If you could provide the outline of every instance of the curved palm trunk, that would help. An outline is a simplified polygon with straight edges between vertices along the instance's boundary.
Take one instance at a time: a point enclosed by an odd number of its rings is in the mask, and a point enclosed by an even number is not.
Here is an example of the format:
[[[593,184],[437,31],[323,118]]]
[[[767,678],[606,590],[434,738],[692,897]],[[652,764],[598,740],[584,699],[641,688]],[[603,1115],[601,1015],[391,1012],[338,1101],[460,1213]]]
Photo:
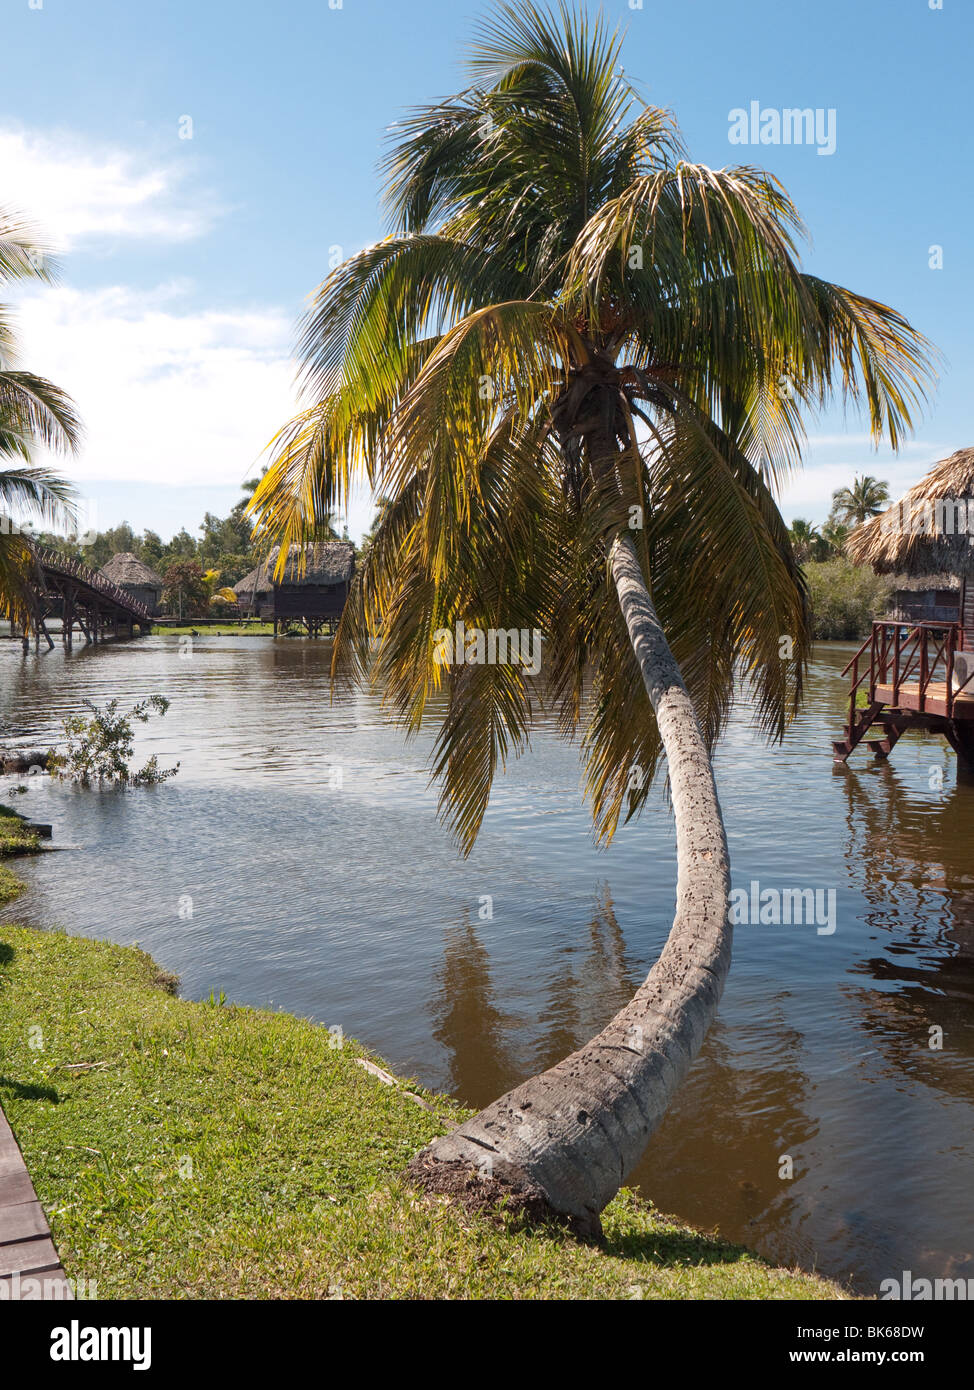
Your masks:
[[[615,539],[608,557],[620,604],[665,747],[677,837],[678,871],[676,918],[663,951],[634,998],[583,1048],[509,1092],[448,1135],[437,1139],[411,1161],[410,1172],[426,1190],[457,1191],[463,1174],[474,1168],[492,1184],[491,1198],[508,1197],[569,1218],[582,1235],[600,1234],[599,1215],[641,1156],[699,1049],[714,1017],[730,963],[732,934],[728,919],[729,860],[712,767],[686,687],[665,638],[628,535]]]

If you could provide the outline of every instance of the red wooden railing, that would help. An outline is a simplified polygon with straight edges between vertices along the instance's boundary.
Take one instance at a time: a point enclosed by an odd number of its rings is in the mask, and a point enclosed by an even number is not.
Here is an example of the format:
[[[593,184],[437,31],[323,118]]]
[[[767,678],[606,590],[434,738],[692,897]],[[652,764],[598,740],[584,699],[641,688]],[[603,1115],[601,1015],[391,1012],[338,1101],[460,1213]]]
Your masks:
[[[896,708],[903,686],[914,686],[920,712],[925,711],[930,684],[943,682],[946,689],[946,715],[952,717],[956,696],[974,680],[974,669],[957,689],[953,688],[956,651],[963,648],[963,630],[958,622],[923,622],[908,624],[885,620],[874,622],[869,636],[843,670],[842,675],[853,673],[849,697],[849,728],[853,727],[856,717],[856,700],[859,688],[867,679],[869,704],[877,703],[876,692],[878,686],[891,688],[892,695],[882,701]],[[859,668],[868,649],[868,661]]]

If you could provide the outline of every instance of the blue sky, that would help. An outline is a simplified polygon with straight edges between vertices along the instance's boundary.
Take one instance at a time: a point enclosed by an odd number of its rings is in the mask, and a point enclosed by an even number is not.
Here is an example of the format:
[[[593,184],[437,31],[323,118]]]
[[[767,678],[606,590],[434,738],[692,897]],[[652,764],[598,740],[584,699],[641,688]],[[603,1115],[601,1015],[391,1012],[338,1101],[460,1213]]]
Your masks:
[[[404,111],[461,87],[464,43],[490,4],[443,0],[275,0],[3,0],[4,81],[0,90],[0,202],[21,207],[44,225],[62,249],[60,285],[18,295],[27,363],[74,393],[89,428],[85,452],[67,467],[83,495],[90,524],[103,528],[124,519],[168,536],[183,523],[193,531],[207,508],[224,514],[294,403],[289,357],[295,320],[337,246],[347,255],[384,234],[376,166],[385,130]],[[805,268],[896,306],[946,355],[938,392],[911,443],[898,455],[871,449],[863,420],[838,409],[810,422],[806,468],[781,498],[784,515],[824,519],[832,489],[864,470],[888,479],[896,492],[917,479],[928,463],[973,440],[968,403],[974,357],[970,332],[973,132],[967,107],[974,10],[965,0],[823,0],[801,5],[769,0],[606,0],[606,16],[627,29],[624,66],[651,102],[674,108],[694,159],[707,164],[758,163],[782,178],[813,234]],[[731,145],[728,114],[757,100],[762,108],[807,107],[835,110],[836,152],[821,156],[814,145]],[[370,506],[363,497],[348,519],[353,536],[367,524]],[[930,269],[930,247],[942,247],[943,269]]]

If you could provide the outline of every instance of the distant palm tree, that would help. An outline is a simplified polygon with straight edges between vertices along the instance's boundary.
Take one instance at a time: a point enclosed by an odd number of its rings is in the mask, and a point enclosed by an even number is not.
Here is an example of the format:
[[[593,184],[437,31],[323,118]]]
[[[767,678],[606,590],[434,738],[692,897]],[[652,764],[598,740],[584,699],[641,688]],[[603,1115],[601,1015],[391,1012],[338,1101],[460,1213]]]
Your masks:
[[[730,960],[727,848],[710,759],[742,668],[766,730],[780,735],[799,695],[810,633],[805,586],[769,485],[801,456],[803,407],[840,387],[868,400],[874,433],[900,439],[927,374],[927,344],[894,310],[800,271],[795,242],[802,223],[779,184],[753,168],[713,169],[688,163],[670,114],[644,105],[620,66],[620,40],[580,13],[504,3],[472,52],[470,87],[401,121],[386,164],[392,233],[345,262],[319,288],[300,341],[308,409],[280,433],[271,467],[252,497],[261,530],[297,542],[364,477],[387,505],[341,621],[335,663],[376,684],[412,730],[437,695],[442,718],[432,760],[444,811],[468,852],[483,820],[495,771],[524,748],[539,698],[557,708],[566,735],[583,722],[593,814],[603,840],[641,808],[664,761],[675,815],[679,874],[676,918],[665,949],[637,994],[586,1047],[491,1105],[415,1160],[418,1181],[449,1186],[451,1167],[488,1169],[502,1194],[526,1189],[588,1230],[641,1154],[713,1019]],[[515,661],[480,661],[476,647],[444,645],[460,622],[483,635],[540,631],[548,644],[537,683]],[[781,634],[791,636],[796,661],[781,660]]]
[[[64,451],[76,449],[82,430],[71,399],[53,383],[19,368],[16,338],[10,309],[0,303],[0,459],[21,459],[20,467],[0,466],[0,611],[26,619],[28,615],[26,603],[32,560],[29,546],[12,513],[17,513],[21,521],[32,520],[54,523],[70,518],[73,490],[69,483],[49,469],[30,465],[33,448],[39,444],[53,450]],[[53,270],[52,259],[35,231],[12,211],[0,208],[0,285],[32,278],[50,282]]]
[[[384,518],[388,510],[393,504],[393,499],[385,496],[379,496],[375,501],[375,510],[370,527],[363,535],[359,551],[359,565],[363,564],[381,527]]]
[[[831,519],[847,524],[860,524],[881,512],[890,500],[888,483],[867,475],[861,477],[857,475],[851,487],[838,488],[832,495]]]
[[[789,529],[789,533],[795,558],[801,564],[805,564],[811,559],[818,558],[822,549],[822,537],[816,527],[802,519],[796,518]]]
[[[829,557],[836,557],[844,555],[846,542],[852,530],[851,526],[830,519],[823,525],[821,536]]]

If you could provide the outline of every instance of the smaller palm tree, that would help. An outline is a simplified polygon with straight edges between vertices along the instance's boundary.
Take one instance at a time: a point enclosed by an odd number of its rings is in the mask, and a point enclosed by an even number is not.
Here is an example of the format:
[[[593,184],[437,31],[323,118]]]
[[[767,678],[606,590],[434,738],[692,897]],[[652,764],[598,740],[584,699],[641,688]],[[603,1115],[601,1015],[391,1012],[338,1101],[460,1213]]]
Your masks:
[[[805,564],[810,560],[819,558],[823,545],[822,537],[816,527],[804,519],[796,518],[789,529],[789,534],[795,558],[799,564]]]
[[[890,499],[888,484],[869,475],[856,476],[851,487],[843,487],[833,492],[830,520],[842,523],[859,525],[882,511]]]
[[[81,426],[72,401],[60,388],[39,376],[19,369],[16,337],[9,307],[0,304],[0,460],[16,460],[16,466],[0,466],[0,612],[29,619],[29,580],[33,564],[32,550],[21,528],[25,519],[55,524],[73,517],[71,484],[46,467],[31,466],[33,448],[39,444],[57,452],[75,451],[81,438]],[[8,282],[32,279],[51,282],[55,268],[49,252],[35,231],[17,215],[0,207],[0,288]],[[20,526],[11,519],[14,512],[22,519]]]
[[[852,529],[849,525],[834,520],[830,520],[822,527],[821,538],[827,553],[827,558],[841,557],[845,552],[845,546]]]

